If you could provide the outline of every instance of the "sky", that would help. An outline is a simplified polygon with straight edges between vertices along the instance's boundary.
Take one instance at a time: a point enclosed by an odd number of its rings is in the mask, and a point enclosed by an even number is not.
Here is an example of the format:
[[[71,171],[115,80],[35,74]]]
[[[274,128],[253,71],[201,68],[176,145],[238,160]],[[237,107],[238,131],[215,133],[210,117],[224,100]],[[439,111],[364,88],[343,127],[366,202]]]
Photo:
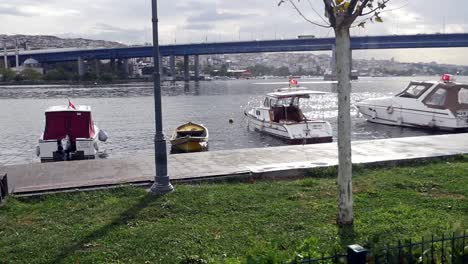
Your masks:
[[[332,37],[334,34],[332,30],[315,26],[307,22],[288,4],[278,5],[278,0],[253,0],[243,1],[221,0],[159,0],[158,7],[160,44],[213,42],[247,40],[283,39],[295,38],[299,35],[314,35],[318,37]],[[127,44],[142,44],[152,42],[151,23],[151,0],[143,0],[119,1],[113,0],[0,0],[0,34],[55,35],[61,37],[77,37],[117,41]],[[367,23],[364,29],[356,28],[351,31],[353,36],[407,34],[452,33],[468,33],[468,2],[464,0],[390,0],[385,12],[381,13],[384,23]],[[353,53],[354,58],[365,58],[388,59],[394,57],[397,61],[418,62],[432,62],[468,65],[468,49],[450,49],[375,50],[357,51]],[[323,0],[301,0],[298,5],[306,17],[322,24]]]

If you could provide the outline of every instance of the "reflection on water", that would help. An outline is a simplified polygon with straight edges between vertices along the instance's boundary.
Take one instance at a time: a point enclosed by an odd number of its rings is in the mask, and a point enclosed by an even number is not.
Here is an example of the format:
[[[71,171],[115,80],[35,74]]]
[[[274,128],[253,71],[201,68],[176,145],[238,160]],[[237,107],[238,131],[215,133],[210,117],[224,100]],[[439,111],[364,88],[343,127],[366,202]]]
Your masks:
[[[66,104],[68,96],[75,104],[83,104],[92,106],[95,123],[109,134],[109,140],[100,146],[110,158],[130,156],[136,153],[144,154],[153,152],[154,123],[153,83],[132,83],[134,84],[114,85],[73,86],[64,85],[42,86],[12,86],[0,87],[0,165],[33,162],[38,161],[34,154],[34,149],[43,127],[44,111],[48,106]],[[277,88],[288,86],[284,80],[230,80],[193,83],[165,83],[162,88],[162,101],[164,133],[168,139],[175,128],[181,124],[190,121],[204,124],[210,131],[210,151],[243,148],[264,147],[284,145],[283,141],[249,130],[243,113],[245,108],[260,105],[265,94]],[[368,98],[392,95],[404,88],[412,78],[364,78],[352,83],[353,88],[351,100],[353,102]],[[426,135],[432,133],[424,130],[386,126],[368,123],[353,112],[353,140]],[[336,134],[337,103],[336,94],[331,93],[313,97],[301,103],[304,114],[310,118],[325,119],[331,123]],[[307,80],[302,83],[299,79],[300,85],[315,90],[331,92],[336,84],[315,80]]]

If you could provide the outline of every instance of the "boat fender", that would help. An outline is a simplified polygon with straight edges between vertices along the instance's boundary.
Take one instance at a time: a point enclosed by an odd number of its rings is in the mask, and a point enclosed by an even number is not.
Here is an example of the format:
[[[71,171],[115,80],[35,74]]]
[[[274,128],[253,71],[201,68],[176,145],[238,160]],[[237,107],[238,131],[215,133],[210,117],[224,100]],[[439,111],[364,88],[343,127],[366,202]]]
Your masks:
[[[377,113],[374,109],[372,112],[372,119],[376,119],[377,117]]]
[[[38,146],[36,146],[36,156],[39,157],[40,155],[40,147]]]
[[[386,110],[388,114],[392,114],[394,111],[394,110],[393,106],[389,105],[391,106],[388,106]]]
[[[93,144],[96,151],[99,151],[99,147],[97,142],[93,142],[95,143]]]
[[[99,141],[105,142],[106,140],[107,142],[108,137],[107,133],[103,130],[99,130],[98,137]]]

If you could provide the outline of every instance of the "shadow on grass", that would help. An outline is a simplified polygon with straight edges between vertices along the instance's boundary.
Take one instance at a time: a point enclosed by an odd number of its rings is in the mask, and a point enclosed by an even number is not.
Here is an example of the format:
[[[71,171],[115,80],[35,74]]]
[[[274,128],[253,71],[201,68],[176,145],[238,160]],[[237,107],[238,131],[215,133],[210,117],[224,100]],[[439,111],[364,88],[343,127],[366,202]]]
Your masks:
[[[352,225],[349,225],[339,226],[338,233],[340,240],[340,244],[342,248],[346,248],[349,245],[355,244],[356,236],[356,234],[354,230],[354,225],[350,224]]]
[[[90,243],[93,241],[105,236],[112,231],[120,226],[125,225],[131,220],[135,219],[140,211],[148,206],[152,202],[156,200],[161,197],[150,195],[152,194],[147,194],[140,199],[132,206],[123,212],[117,217],[112,220],[112,222],[96,230],[87,236],[75,243],[64,247],[61,251],[50,263],[62,263],[68,257],[72,255],[77,251],[86,247],[85,245]]]

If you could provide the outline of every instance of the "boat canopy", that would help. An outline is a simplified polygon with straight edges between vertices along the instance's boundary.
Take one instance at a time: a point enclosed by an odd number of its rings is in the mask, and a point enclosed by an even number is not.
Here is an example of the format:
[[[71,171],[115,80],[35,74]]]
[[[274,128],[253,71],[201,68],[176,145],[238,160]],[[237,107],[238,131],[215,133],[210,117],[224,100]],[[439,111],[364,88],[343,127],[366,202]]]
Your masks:
[[[88,110],[83,111],[77,110],[72,109],[72,110],[67,109],[63,111],[59,111],[58,109],[54,109],[45,113],[46,121],[43,139],[48,140],[63,139],[68,135],[71,141],[75,141],[77,137],[78,138],[93,138],[95,135],[94,125],[88,106]],[[77,109],[81,109],[78,106]]]
[[[328,92],[317,91],[307,90],[292,90],[290,91],[280,91],[266,94],[268,95],[268,96],[276,98],[296,97],[300,97],[307,98],[311,95],[319,95],[328,94]]]

